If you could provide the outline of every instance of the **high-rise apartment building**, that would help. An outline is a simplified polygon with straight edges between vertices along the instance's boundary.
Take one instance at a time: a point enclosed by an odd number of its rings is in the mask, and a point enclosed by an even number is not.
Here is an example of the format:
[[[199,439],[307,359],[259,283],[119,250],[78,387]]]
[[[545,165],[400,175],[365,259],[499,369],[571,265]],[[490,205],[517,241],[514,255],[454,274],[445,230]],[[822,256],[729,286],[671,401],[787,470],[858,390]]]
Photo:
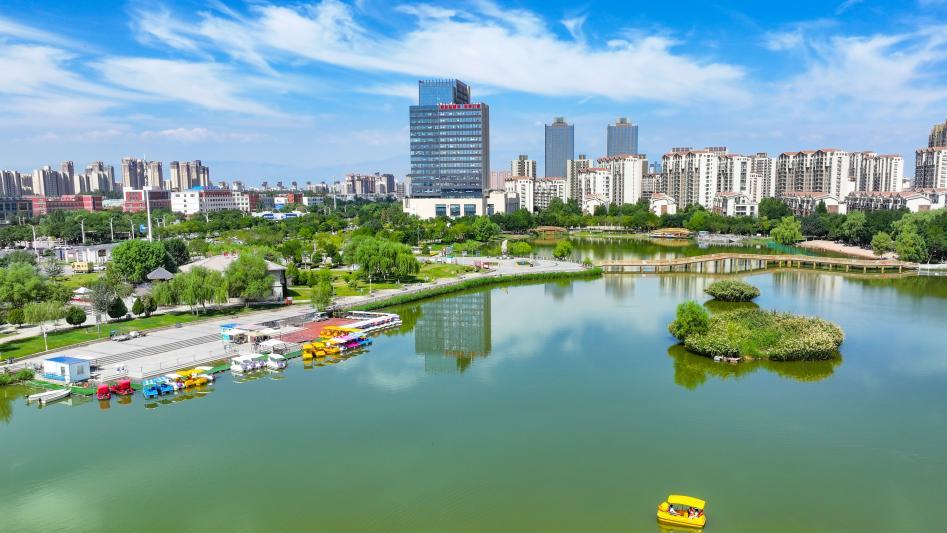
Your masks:
[[[713,208],[713,198],[717,191],[717,182],[720,158],[717,153],[707,150],[681,150],[667,153],[662,157],[662,167],[667,195],[674,199],[679,209],[697,203],[709,210]]]
[[[552,201],[558,197],[564,204],[567,200],[567,180],[564,178],[540,178],[533,180],[533,210],[540,211],[547,209]]]
[[[535,179],[523,176],[513,176],[505,181],[505,192],[515,194],[518,200],[518,208],[526,210],[533,213],[535,209],[534,189],[535,183]]]
[[[845,198],[854,188],[854,182],[850,179],[851,157],[848,152],[835,149],[821,149],[782,153],[776,160],[776,173],[774,191],[774,196],[781,197],[786,193],[803,192],[825,193],[838,198]]]
[[[5,198],[14,198],[22,196],[24,194],[22,186],[22,177],[18,171],[3,170],[5,171],[0,171],[0,197]]]
[[[567,123],[563,117],[556,117],[552,124],[545,125],[545,146],[544,177],[565,177],[567,168],[567,161],[574,159],[575,155],[574,142],[574,126]]]
[[[638,154],[638,125],[629,122],[624,116],[617,119],[615,124],[607,126],[607,156],[612,156],[628,154]]]
[[[489,143],[489,107],[483,103],[471,103],[469,86],[458,80],[420,80],[418,104],[409,107],[410,145],[410,165],[408,197],[404,202],[404,210],[422,217],[483,215],[486,211],[486,195],[488,187],[490,148]]]
[[[64,179],[61,172],[54,170],[48,165],[33,171],[32,178],[32,182],[33,194],[37,196],[50,197],[56,197],[73,194],[73,183],[69,179]]]
[[[173,161],[169,163],[171,187],[176,190],[183,191],[197,187],[208,187],[210,184],[210,179],[209,168],[203,165],[201,160],[195,160],[191,162],[183,162]]]
[[[758,202],[765,197],[775,197],[775,183],[776,167],[774,159],[770,157],[764,152],[758,152],[752,158],[752,170],[757,176],[757,191],[753,199]]]
[[[501,191],[505,190],[505,181],[513,175],[511,171],[507,170],[499,171],[490,171],[489,189],[493,191]]]
[[[749,194],[752,186],[752,157],[735,154],[725,154],[719,157],[718,174],[716,186],[716,192],[737,192]]]
[[[854,182],[854,191],[871,192],[898,192],[902,191],[904,162],[900,155],[892,154],[878,154],[868,151],[863,152],[853,152],[850,156],[850,180]]]
[[[114,167],[110,165],[106,166],[102,161],[95,161],[85,168],[85,180],[90,192],[105,191],[111,191],[115,188],[114,179]]]
[[[643,189],[642,181],[647,168],[647,160],[645,156],[628,154],[609,156],[597,160],[598,168],[605,168],[612,178],[610,203],[623,204],[634,204],[641,198]]]
[[[929,147],[916,150],[916,159],[915,176],[913,186],[914,190],[925,189],[938,189],[947,188],[947,147]]]
[[[533,178],[537,177],[537,162],[528,158],[528,155],[522,154],[517,157],[517,159],[511,161],[511,168],[510,172],[512,176],[523,176]]]
[[[578,158],[567,161],[566,169],[567,193],[567,198],[582,201],[583,188],[579,181],[579,174],[583,171],[591,167],[592,160],[588,159],[585,154],[579,154]]]
[[[937,124],[933,126],[929,139],[928,148],[938,147],[947,147],[947,120],[942,124]]]
[[[141,189],[146,185],[145,174],[145,165],[143,160],[127,157],[122,159],[121,165],[122,173],[122,182],[123,188],[137,189]]]
[[[154,190],[164,189],[164,183],[162,167],[162,163],[158,161],[150,161],[145,163],[145,181],[146,185],[151,187]]]

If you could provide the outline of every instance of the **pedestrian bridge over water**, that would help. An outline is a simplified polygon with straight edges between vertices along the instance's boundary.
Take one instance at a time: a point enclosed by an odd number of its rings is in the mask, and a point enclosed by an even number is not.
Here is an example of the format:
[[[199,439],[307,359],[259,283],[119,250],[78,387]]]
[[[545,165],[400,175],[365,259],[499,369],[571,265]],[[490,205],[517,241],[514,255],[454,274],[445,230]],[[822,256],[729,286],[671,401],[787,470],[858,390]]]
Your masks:
[[[633,259],[605,260],[598,263],[605,273],[648,273],[681,272],[721,274],[756,271],[774,268],[791,268],[881,274],[889,273],[918,272],[919,264],[893,260],[880,259],[876,260],[869,259],[839,258],[798,255],[772,255],[729,253],[714,254],[668,259]]]

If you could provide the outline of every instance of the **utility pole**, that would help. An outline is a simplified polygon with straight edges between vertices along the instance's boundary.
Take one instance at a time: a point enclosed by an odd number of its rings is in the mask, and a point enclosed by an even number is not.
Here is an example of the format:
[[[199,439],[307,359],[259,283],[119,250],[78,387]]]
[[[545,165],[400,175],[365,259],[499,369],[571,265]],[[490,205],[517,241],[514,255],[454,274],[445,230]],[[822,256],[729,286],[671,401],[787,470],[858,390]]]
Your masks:
[[[82,244],[85,245],[86,243],[85,233],[84,228],[84,218],[79,218],[80,222],[81,234]]]
[[[135,238],[134,233],[134,221],[132,220],[130,220],[130,239],[134,239]]]
[[[114,231],[114,227],[113,223],[114,217],[110,217],[110,242],[114,242],[115,240]]]

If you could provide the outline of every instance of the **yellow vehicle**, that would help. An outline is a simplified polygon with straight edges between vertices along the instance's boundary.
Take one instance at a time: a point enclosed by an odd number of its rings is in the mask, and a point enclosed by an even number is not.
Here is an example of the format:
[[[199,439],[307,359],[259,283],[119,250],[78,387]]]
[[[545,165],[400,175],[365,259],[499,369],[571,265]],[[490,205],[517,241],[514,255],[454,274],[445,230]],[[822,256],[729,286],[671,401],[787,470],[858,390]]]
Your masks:
[[[693,528],[703,528],[706,523],[706,516],[704,510],[706,506],[706,502],[697,498],[681,495],[669,495],[667,500],[659,505],[657,511],[657,519],[660,524],[686,527]]]
[[[209,380],[206,376],[200,375],[196,369],[190,369],[188,370],[182,370],[175,373],[179,376],[178,381],[182,383],[184,388],[188,388],[207,384]]]
[[[317,341],[304,345],[302,352],[303,359],[311,359],[317,357],[324,357],[328,355],[333,355],[338,354],[340,350],[337,345],[321,341]]]

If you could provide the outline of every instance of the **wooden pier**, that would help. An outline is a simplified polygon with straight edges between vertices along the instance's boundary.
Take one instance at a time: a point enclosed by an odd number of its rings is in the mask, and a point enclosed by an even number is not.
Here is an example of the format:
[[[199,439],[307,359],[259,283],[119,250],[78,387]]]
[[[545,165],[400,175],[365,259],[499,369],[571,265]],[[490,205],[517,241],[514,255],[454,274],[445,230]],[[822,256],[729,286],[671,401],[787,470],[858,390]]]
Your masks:
[[[727,253],[705,255],[667,259],[636,259],[606,260],[598,262],[604,273],[663,273],[668,272],[722,274],[757,271],[775,268],[790,268],[880,274],[893,273],[916,272],[920,269],[918,264],[894,260],[880,260],[793,255],[771,255]]]

